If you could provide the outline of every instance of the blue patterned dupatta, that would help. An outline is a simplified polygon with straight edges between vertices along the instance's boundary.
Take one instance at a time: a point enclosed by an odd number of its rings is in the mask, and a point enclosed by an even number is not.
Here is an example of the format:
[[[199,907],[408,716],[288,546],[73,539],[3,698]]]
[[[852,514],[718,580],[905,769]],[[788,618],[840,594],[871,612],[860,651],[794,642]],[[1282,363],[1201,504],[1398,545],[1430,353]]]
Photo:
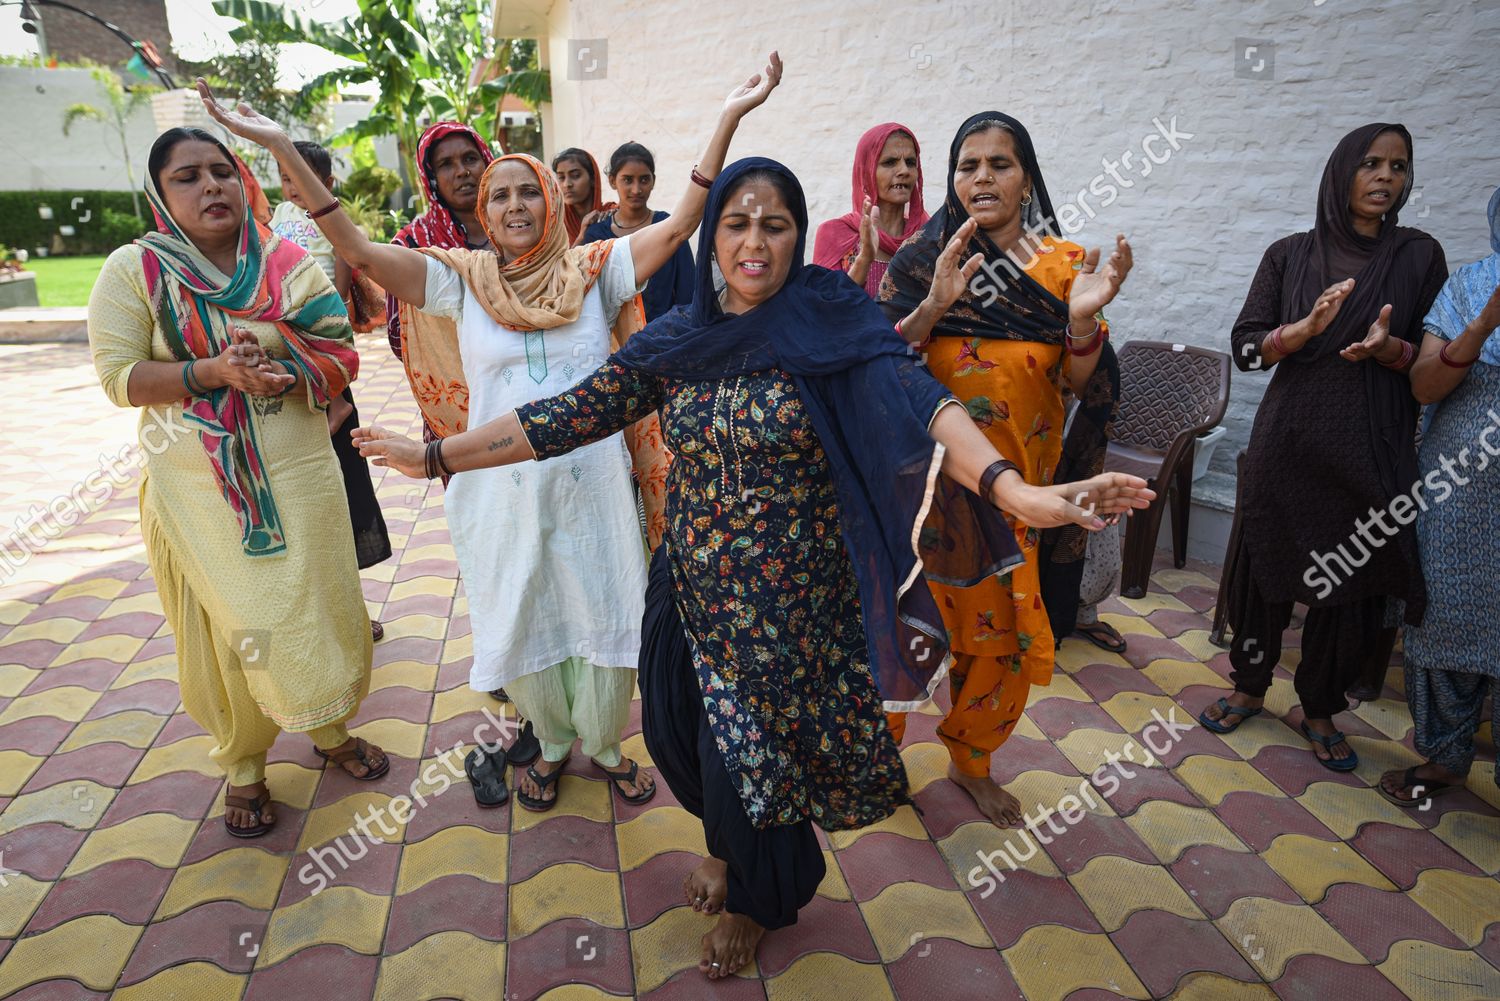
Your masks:
[[[803,263],[808,218],[802,190],[791,170],[771,159],[747,158],[726,167],[711,187],[699,237],[694,301],[659,317],[633,336],[615,358],[620,364],[671,380],[717,380],[778,368],[791,376],[829,461],[840,502],[840,528],[858,581],[872,674],[888,711],[914,709],[927,700],[952,663],[946,633],[927,580],[967,587],[1024,561],[1001,512],[939,473],[944,449],[927,430],[939,406],[953,395],[934,379],[870,298],[843,273]],[[747,313],[731,316],[720,309],[713,271],[714,234],[730,193],[746,175],[776,173],[787,180],[799,235],[787,281],[776,295]]]
[[[1500,188],[1496,188],[1488,204],[1488,216],[1492,254],[1458,269],[1450,276],[1423,321],[1423,327],[1449,341],[1456,339],[1470,323],[1476,319],[1500,282]],[[1500,365],[1500,332],[1491,332],[1482,349],[1478,361],[1490,365]]]

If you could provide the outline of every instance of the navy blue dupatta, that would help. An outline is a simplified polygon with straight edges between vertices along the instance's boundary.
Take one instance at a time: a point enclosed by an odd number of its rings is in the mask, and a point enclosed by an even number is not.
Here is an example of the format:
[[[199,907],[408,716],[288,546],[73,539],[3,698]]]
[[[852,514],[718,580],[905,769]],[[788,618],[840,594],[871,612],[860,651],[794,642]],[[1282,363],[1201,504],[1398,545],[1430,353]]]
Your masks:
[[[946,632],[927,580],[967,587],[1024,561],[1002,513],[939,473],[942,450],[927,429],[940,404],[953,395],[932,377],[868,295],[841,272],[803,263],[807,228],[806,202],[796,176],[774,159],[745,158],[725,168],[711,188],[699,237],[693,302],[662,315],[633,336],[613,360],[628,367],[674,380],[716,380],[779,368],[791,377],[827,456],[839,496],[841,532],[858,581],[872,674],[888,711],[913,709],[928,699],[950,662]],[[720,307],[713,274],[714,234],[729,195],[748,174],[775,173],[787,179],[799,236],[786,284],[775,296],[745,314],[725,314]]]

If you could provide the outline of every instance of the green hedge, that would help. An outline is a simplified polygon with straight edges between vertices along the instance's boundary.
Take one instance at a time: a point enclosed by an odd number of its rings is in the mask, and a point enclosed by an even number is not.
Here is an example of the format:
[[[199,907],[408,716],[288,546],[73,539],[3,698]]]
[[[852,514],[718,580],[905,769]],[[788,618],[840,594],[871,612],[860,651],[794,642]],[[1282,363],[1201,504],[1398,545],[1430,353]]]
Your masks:
[[[73,236],[59,236],[64,254],[106,254],[129,242],[150,228],[150,209],[143,194],[140,199],[144,222],[135,217],[131,193],[127,191],[77,191],[20,192],[12,191],[0,192],[0,244],[34,253],[38,247],[51,249],[61,226],[71,225],[75,231]],[[279,188],[267,188],[266,193],[273,207],[280,198]],[[42,219],[39,209],[44,205],[52,208],[52,219]]]

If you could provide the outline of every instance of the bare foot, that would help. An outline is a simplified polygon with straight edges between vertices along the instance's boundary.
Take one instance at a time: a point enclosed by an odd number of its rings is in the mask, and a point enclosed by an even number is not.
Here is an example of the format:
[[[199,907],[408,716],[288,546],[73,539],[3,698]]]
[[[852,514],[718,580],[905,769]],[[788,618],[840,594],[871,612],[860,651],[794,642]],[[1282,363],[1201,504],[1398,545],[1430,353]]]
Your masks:
[[[727,862],[708,855],[685,879],[683,886],[685,897],[694,910],[706,914],[714,914],[718,912],[727,897]]]
[[[235,796],[250,800],[260,798],[264,801],[258,813],[241,808],[226,805],[225,820],[231,827],[248,830],[255,827],[260,823],[272,824],[276,819],[268,788],[264,780],[253,784],[241,786],[227,785],[226,796]]]
[[[551,802],[558,796],[558,782],[549,783],[545,790],[527,774],[531,769],[523,770],[519,766],[516,770],[518,776],[517,789],[529,797],[542,802]],[[544,778],[562,768],[567,762],[566,758],[557,762],[549,762],[539,756],[531,767]]]
[[[1002,788],[990,776],[974,777],[963,775],[951,762],[948,769],[949,778],[967,792],[974,800],[980,811],[997,826],[1004,828],[1012,828],[1020,826],[1023,820],[1021,805],[1017,798]]]
[[[1217,700],[1203,710],[1202,716],[1215,722],[1221,722],[1226,729],[1233,731],[1245,722],[1248,717],[1238,713],[1230,713],[1220,707]],[[1226,701],[1230,707],[1249,709],[1259,709],[1264,707],[1264,698],[1257,698],[1235,691],[1226,697]]]
[[[757,947],[765,929],[746,916],[723,911],[712,930],[702,937],[702,957],[698,968],[710,979],[719,979],[730,976],[746,966],[754,959]]]
[[[1406,769],[1396,769],[1382,773],[1379,786],[1393,798],[1408,803],[1414,803],[1430,797],[1435,789],[1440,789],[1445,786],[1464,786],[1467,777],[1458,775],[1432,762],[1425,762],[1416,768],[1414,776],[1418,781],[1413,785],[1406,784]]]
[[[1321,743],[1314,741],[1309,742],[1316,756],[1321,760],[1342,760],[1350,757],[1353,752],[1346,740],[1341,740],[1330,748],[1325,747]],[[1321,736],[1331,736],[1339,731],[1330,719],[1315,719],[1309,718],[1305,721],[1309,730]]]

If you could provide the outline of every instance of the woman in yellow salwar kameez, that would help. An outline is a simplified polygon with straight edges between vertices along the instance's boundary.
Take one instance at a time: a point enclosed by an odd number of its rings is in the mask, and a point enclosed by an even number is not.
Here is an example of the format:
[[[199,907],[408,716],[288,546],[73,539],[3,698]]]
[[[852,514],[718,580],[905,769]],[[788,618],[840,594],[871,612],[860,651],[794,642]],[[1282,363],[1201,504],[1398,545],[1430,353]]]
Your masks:
[[[159,228],[108,257],[89,300],[89,334],[96,371],[112,403],[142,409],[141,440],[146,454],[140,492],[141,528],[165,615],[176,637],[181,695],[186,712],[217,742],[209,756],[228,773],[224,826],[234,837],[257,837],[276,821],[265,779],[266,753],[280,731],[307,732],[318,750],[356,778],[376,779],[390,768],[381,750],[349,735],[345,725],[368,690],[372,646],[339,470],[324,415],[328,404],[355,377],[358,362],[348,318],[330,281],[301,248],[276,236],[251,216],[264,197],[248,172],[213,136],[200,130],[172,129],[158,138],[150,154],[146,190]]]
[[[998,112],[984,112],[964,122],[951,145],[946,205],[893,256],[880,292],[881,305],[907,339],[921,347],[932,374],[957,395],[1000,454],[1015,464],[1030,485],[1052,485],[1062,451],[1067,392],[1088,399],[1109,391],[1102,359],[1108,330],[1099,312],[1113,298],[1131,266],[1131,251],[1123,236],[1101,268],[1098,253],[1061,239],[1028,133],[1019,122]],[[990,758],[1018,722],[1032,684],[1049,684],[1056,646],[1043,600],[1040,570],[1041,531],[1007,516],[1026,561],[1006,577],[991,578],[969,589],[932,584],[951,642],[951,708],[937,731],[953,758],[948,775],[971,795],[982,813],[1001,826],[1015,826],[1022,821],[1021,804],[990,777]],[[904,732],[905,714],[891,714],[891,729],[898,742]]]

